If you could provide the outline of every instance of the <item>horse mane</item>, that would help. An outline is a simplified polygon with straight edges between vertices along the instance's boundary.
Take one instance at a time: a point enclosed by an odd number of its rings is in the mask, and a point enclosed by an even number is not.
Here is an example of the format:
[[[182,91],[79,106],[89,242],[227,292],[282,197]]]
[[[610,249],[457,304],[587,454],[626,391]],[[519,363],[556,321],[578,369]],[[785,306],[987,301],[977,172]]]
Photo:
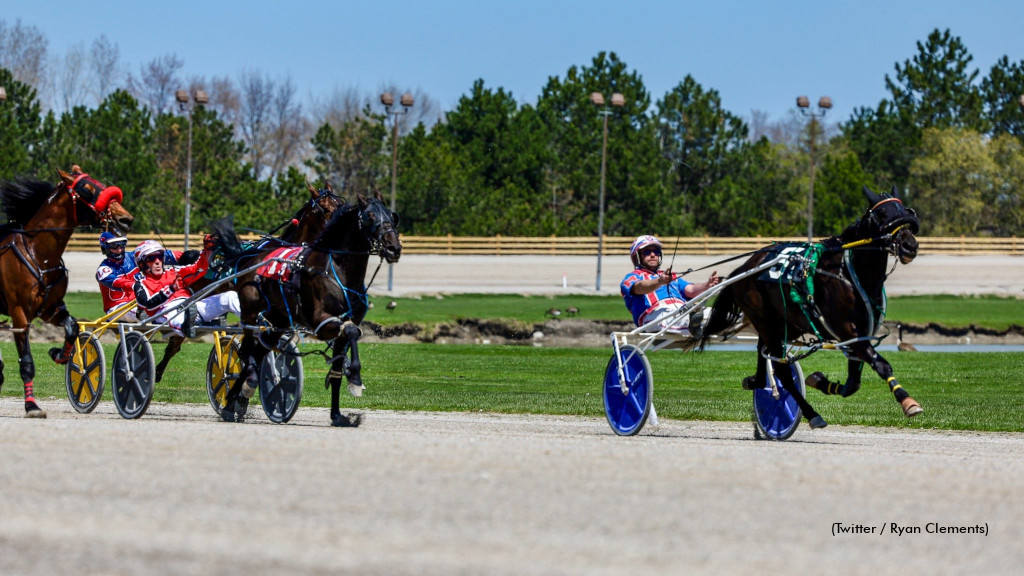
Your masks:
[[[6,182],[0,188],[0,207],[7,216],[9,221],[22,224],[28,221],[42,206],[56,187],[51,183],[33,179],[25,178]]]
[[[347,203],[334,211],[330,219],[323,229],[312,243],[312,247],[321,250],[327,250],[347,234],[349,229],[353,225],[352,216],[358,214],[358,204],[351,204]]]

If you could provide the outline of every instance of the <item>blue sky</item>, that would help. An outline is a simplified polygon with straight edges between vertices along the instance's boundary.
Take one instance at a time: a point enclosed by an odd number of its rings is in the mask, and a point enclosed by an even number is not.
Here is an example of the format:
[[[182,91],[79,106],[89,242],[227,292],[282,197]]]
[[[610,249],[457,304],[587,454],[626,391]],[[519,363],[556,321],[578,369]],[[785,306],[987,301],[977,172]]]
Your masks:
[[[571,65],[588,66],[598,51],[613,51],[643,79],[655,102],[690,74],[705,88],[719,91],[726,109],[745,118],[756,108],[778,121],[794,109],[795,97],[805,93],[814,103],[821,95],[830,95],[835,105],[828,119],[842,122],[859,106],[874,106],[885,97],[884,76],[893,74],[895,64],[912,58],[931,30],[948,28],[965,42],[982,77],[1003,54],[1015,63],[1024,59],[1020,0],[963,1],[935,0],[788,1],[520,0],[513,2],[454,0],[362,0],[222,1],[0,0],[0,17],[10,26],[18,19],[45,32],[51,53],[63,54],[71,44],[88,45],[102,33],[119,46],[122,60],[135,74],[142,63],[173,52],[185,62],[184,74],[238,78],[242,70],[259,70],[277,79],[290,75],[304,99],[352,87],[375,95],[386,83],[432,95],[446,111],[481,77],[489,88],[503,88],[521,102],[534,103],[550,76],[563,77]]]

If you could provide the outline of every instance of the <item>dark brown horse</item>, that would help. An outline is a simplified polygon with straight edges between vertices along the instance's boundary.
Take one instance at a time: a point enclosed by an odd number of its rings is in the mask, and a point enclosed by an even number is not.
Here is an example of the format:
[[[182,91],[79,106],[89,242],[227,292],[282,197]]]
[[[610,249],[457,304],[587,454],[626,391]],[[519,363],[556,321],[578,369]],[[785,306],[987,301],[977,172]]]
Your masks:
[[[240,276],[236,285],[240,300],[243,326],[261,325],[269,328],[269,334],[259,335],[251,330],[246,331],[240,347],[240,354],[246,368],[228,393],[223,416],[226,421],[241,421],[247,408],[249,390],[255,389],[255,370],[269,350],[262,342],[275,342],[284,333],[302,330],[329,344],[333,352],[328,380],[332,393],[331,421],[333,426],[351,426],[359,423],[340,413],[340,389],[343,375],[348,379],[348,391],[355,396],[361,396],[363,388],[357,342],[361,334],[360,325],[369,307],[365,279],[370,255],[378,255],[389,263],[397,262],[402,251],[396,226],[397,217],[385,207],[380,194],[367,198],[359,196],[357,203],[337,209],[324,229],[312,244],[301,251],[288,266],[289,278],[278,278],[256,272]],[[275,250],[264,250],[254,258],[243,256],[238,262],[246,261],[245,266],[271,258]],[[231,232],[221,232],[222,237],[232,237]],[[240,395],[244,383],[248,393]]]
[[[35,367],[29,344],[30,323],[37,317],[48,323],[65,328],[65,343],[63,349],[50,349],[51,357],[59,363],[66,363],[78,335],[78,323],[67,311],[64,300],[68,282],[67,269],[63,266],[62,257],[75,227],[96,225],[110,228],[119,233],[130,232],[134,218],[121,205],[123,193],[118,187],[102,185],[75,166],[71,174],[58,170],[61,181],[55,186],[51,183],[28,179],[4,183],[0,188],[0,202],[9,220],[0,232],[0,313],[10,315],[19,361],[20,373],[24,386],[26,417],[45,417],[46,413],[37,405],[34,395]],[[3,363],[0,359],[0,386],[3,382]]]
[[[284,226],[279,239],[269,235],[264,239],[263,246],[284,246],[303,245],[313,242],[326,225],[334,211],[345,204],[344,200],[337,196],[329,182],[322,189],[316,189],[307,182],[307,188],[312,195]],[[155,370],[155,381],[159,382],[170,361],[180,350],[185,338],[177,335],[172,335],[169,339],[162,358]],[[208,277],[201,279],[190,286],[194,294],[216,281],[217,266],[213,266]],[[232,285],[225,283],[220,290],[233,289]],[[181,263],[193,261],[187,256]],[[230,270],[222,269],[218,271],[227,274]],[[191,257],[198,258],[198,253]]]
[[[885,310],[884,282],[890,272],[888,255],[893,254],[901,264],[908,264],[917,256],[918,244],[915,236],[919,228],[918,217],[893,194],[876,194],[864,186],[864,194],[870,204],[866,214],[837,237],[832,237],[819,244],[780,244],[760,250],[729,277],[735,277],[783,254],[793,255],[784,268],[773,268],[729,284],[718,295],[700,343],[701,349],[714,334],[735,332],[741,317],[757,331],[759,352],[756,375],[743,381],[746,389],[760,388],[765,379],[767,358],[784,362],[788,343],[809,344],[809,353],[824,347],[836,347],[848,357],[848,372],[844,385],[831,381],[819,371],[806,378],[806,384],[828,394],[851,395],[860,388],[862,366],[866,363],[887,383],[907,418],[924,411],[894,377],[892,367],[875,349]],[[775,374],[796,401],[813,429],[828,425],[800,393],[792,378],[792,370],[777,370]]]

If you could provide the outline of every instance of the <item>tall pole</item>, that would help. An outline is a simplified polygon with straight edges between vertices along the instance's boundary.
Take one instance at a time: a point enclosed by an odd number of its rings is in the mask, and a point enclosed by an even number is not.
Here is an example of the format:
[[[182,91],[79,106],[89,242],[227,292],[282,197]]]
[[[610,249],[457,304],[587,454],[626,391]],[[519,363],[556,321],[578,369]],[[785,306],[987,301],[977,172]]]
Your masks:
[[[601,288],[601,279],[603,250],[605,199],[608,131],[608,117],[611,113],[611,109],[605,106],[604,94],[597,92],[592,92],[589,98],[592,103],[599,108],[598,114],[603,116],[601,163],[599,198],[598,242],[597,257],[597,266],[595,288],[598,293]],[[619,93],[613,93],[611,97],[610,106],[621,107],[625,105],[625,100],[623,95]]]
[[[391,212],[394,213],[396,209],[396,192],[397,170],[397,149],[398,127],[398,112],[396,111],[393,116],[394,122],[393,132],[392,153],[391,185],[390,208]],[[388,274],[387,289],[390,293],[393,288],[393,264],[388,262]]]
[[[192,108],[190,104],[188,107],[188,136],[187,159],[187,176],[185,198],[184,231],[184,250],[188,252],[189,248],[190,216],[190,207],[191,209],[190,195],[192,180],[192,137],[193,133],[192,124]]]
[[[810,133],[810,158],[809,185],[807,207],[807,229],[808,243],[813,243],[813,220],[814,190],[816,161],[815,157],[816,147],[817,117],[823,118],[832,105],[831,97],[824,96],[819,99],[817,112],[811,111],[809,98],[800,95],[797,99],[797,105],[803,115],[810,117],[809,129]]]
[[[599,199],[598,247],[597,256],[596,285],[596,291],[600,293],[601,285],[602,257],[603,251],[603,229],[605,198],[605,183],[606,161],[608,114],[605,111],[603,121],[603,130],[602,153]]]
[[[403,108],[400,110],[396,107],[393,109],[395,103],[393,95],[388,92],[381,93],[380,100],[385,108],[385,115],[393,115],[392,157],[391,178],[391,188],[390,209],[393,214],[396,210],[397,161],[398,123],[399,113],[408,113],[409,109],[414,103],[414,97],[409,92],[402,95],[399,102]],[[390,293],[393,288],[393,263],[388,263],[388,272],[387,289]]]
[[[812,115],[810,127],[811,131],[810,138],[810,172],[808,202],[808,227],[807,231],[808,239],[808,243],[813,243],[813,214],[814,194],[815,172],[815,149],[816,127],[816,117]]]

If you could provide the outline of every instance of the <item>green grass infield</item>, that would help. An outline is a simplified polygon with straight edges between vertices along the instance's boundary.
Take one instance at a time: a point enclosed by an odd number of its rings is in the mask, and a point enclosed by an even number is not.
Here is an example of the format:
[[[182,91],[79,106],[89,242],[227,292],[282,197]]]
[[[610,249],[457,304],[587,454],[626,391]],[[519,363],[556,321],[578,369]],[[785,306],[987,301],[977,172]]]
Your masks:
[[[602,381],[612,350],[504,346],[366,343],[360,346],[366,394],[358,399],[342,394],[345,409],[372,409],[541,414],[603,417]],[[1024,432],[1024,353],[1006,352],[981,353],[887,352],[887,356],[904,388],[923,405],[925,413],[911,420],[905,419],[883,380],[866,368],[861,391],[846,399],[810,391],[808,398],[830,424],[929,429]],[[702,353],[663,351],[648,354],[654,377],[654,401],[661,419],[724,421],[749,421],[751,410],[751,393],[740,388],[742,378],[754,372],[755,352],[713,350]],[[188,342],[156,388],[153,401],[206,404],[206,367],[211,344]],[[317,352],[324,349],[321,343],[303,344],[305,381],[302,406],[323,408],[326,421],[329,395],[323,387],[328,365]],[[51,363],[45,351],[52,344],[38,343],[32,345],[37,368],[35,390],[42,403],[67,402],[63,367]],[[806,375],[819,369],[834,379],[845,378],[846,360],[836,352],[820,352],[801,362]],[[21,396],[22,388],[15,362],[8,362],[2,396]],[[102,402],[110,402],[109,373],[115,347],[105,344],[108,379]],[[0,350],[7,359],[17,358],[12,342],[2,342]],[[165,346],[158,343],[153,347],[158,362]]]

